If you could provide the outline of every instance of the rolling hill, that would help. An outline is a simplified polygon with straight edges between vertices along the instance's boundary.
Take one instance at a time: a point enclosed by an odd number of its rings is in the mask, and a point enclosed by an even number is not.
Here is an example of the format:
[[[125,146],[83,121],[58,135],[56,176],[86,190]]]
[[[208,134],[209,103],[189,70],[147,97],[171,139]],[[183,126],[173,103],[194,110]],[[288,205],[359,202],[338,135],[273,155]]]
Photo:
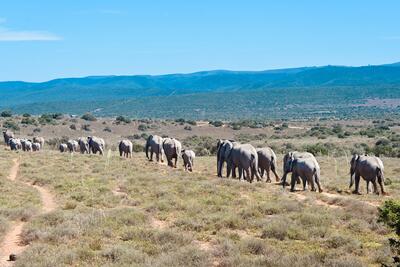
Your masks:
[[[378,107],[365,105],[369,99],[400,99],[400,63],[386,65],[355,67],[333,66],[296,68],[262,71],[227,71],[223,70],[207,71],[188,74],[175,74],[155,76],[146,75],[126,76],[93,76],[81,78],[57,79],[42,83],[14,82],[0,82],[0,108],[11,109],[16,113],[29,112],[35,114],[53,112],[62,112],[76,114],[87,112],[94,112],[102,116],[126,115],[134,117],[179,117],[201,119],[213,118],[232,119],[255,117],[262,118],[341,116],[347,117],[376,115],[377,109],[381,112],[397,113],[398,108],[392,105],[387,108],[383,104]]]

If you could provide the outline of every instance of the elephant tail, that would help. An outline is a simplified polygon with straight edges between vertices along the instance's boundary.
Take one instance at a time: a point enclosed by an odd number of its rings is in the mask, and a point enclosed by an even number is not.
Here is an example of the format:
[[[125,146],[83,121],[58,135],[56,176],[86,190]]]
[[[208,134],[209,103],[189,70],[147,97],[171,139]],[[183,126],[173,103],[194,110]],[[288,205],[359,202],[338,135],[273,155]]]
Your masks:
[[[379,181],[385,182],[384,181],[384,176],[382,171],[381,168],[377,168],[376,171],[377,176],[378,180]]]
[[[354,175],[352,174],[350,174],[350,181],[349,188],[351,188],[353,186],[354,182],[354,177],[353,179]]]
[[[148,151],[150,146],[150,141],[152,137],[152,135],[150,135],[147,139],[145,149],[145,151],[147,159],[149,159]]]

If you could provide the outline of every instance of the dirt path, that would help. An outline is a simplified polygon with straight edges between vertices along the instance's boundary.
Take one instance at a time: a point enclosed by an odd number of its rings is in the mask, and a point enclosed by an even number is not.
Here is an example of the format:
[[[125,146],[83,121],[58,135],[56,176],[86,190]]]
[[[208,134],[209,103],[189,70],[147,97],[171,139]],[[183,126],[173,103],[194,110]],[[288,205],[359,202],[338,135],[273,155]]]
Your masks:
[[[12,266],[14,262],[9,261],[10,254],[18,255],[24,251],[28,246],[21,245],[21,241],[20,236],[24,227],[27,222],[14,222],[10,230],[4,237],[1,243],[0,248],[0,266],[5,267]],[[36,215],[44,214],[55,210],[57,206],[51,193],[44,188],[36,185],[32,185],[28,183],[24,183],[25,185],[30,186],[36,189],[39,193],[41,198],[42,204],[42,208],[40,213]],[[13,159],[13,165],[7,178],[12,181],[16,181],[18,173],[19,167],[19,163],[18,159]]]
[[[332,200],[338,199],[346,200],[348,200],[346,199],[359,201],[373,207],[379,207],[379,203],[372,202],[355,198],[352,198],[340,195],[341,194],[336,194],[327,192],[323,192],[319,194],[314,195],[317,197],[314,201],[313,203],[320,206],[324,206],[335,209],[339,208],[343,208],[343,206],[332,203],[331,204]],[[300,201],[305,201],[309,199],[306,195],[307,192],[302,192],[298,191],[300,192],[296,192],[292,195]],[[325,198],[326,199],[320,198],[318,198],[318,196],[324,196]]]

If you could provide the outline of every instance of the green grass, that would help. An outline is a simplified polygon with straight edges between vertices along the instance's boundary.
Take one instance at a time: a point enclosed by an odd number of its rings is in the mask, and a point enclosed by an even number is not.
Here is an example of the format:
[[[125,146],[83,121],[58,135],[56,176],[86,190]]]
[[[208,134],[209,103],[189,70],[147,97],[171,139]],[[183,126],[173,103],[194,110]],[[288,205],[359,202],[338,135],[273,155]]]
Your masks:
[[[177,169],[148,162],[142,153],[134,154],[133,159],[123,159],[114,154],[109,158],[93,155],[76,155],[62,154],[52,150],[34,154],[21,154],[20,179],[47,187],[55,196],[59,209],[49,214],[38,216],[31,219],[22,236],[24,243],[31,244],[17,261],[15,266],[236,266],[350,266],[379,265],[390,260],[387,239],[390,234],[388,229],[377,222],[377,209],[363,202],[381,202],[383,197],[372,195],[355,196],[347,194],[348,180],[348,171],[343,158],[336,159],[340,165],[334,173],[332,158],[324,157],[318,158],[321,164],[323,187],[332,192],[340,191],[343,197],[335,201],[315,193],[307,192],[305,201],[299,199],[295,193],[284,192],[279,186],[262,182],[251,184],[230,179],[220,179],[215,176],[215,157],[197,157],[194,173],[184,172],[181,166]],[[398,197],[400,193],[399,179],[395,176],[396,166],[394,159],[384,159],[387,176],[393,181],[388,190],[392,197]],[[2,162],[11,161],[13,153],[1,151]],[[317,200],[326,202],[331,201],[341,207],[335,208],[318,204]]]
[[[40,199],[37,191],[18,182],[11,181],[7,179],[11,168],[13,164],[12,159],[20,156],[16,153],[6,152],[2,150],[0,153],[0,240],[9,228],[13,221],[26,221],[37,212],[40,204]]]

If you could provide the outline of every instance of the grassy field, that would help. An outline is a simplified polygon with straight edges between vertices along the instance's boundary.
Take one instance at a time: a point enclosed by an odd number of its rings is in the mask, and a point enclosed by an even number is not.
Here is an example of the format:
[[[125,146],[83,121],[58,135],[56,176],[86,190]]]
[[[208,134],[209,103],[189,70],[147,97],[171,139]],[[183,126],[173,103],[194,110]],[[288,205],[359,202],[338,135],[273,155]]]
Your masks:
[[[306,192],[289,193],[277,185],[261,182],[250,184],[232,179],[218,179],[215,174],[215,157],[198,157],[195,162],[195,172],[185,173],[182,167],[175,169],[146,160],[143,153],[136,153],[132,159],[122,159],[112,152],[103,157],[93,155],[63,154],[48,150],[33,154],[6,151],[2,149],[0,153],[2,167],[1,178],[2,228],[3,234],[10,220],[24,219],[27,207],[39,205],[37,194],[22,185],[18,186],[5,180],[13,158],[20,158],[19,180],[43,186],[49,189],[54,195],[59,208],[48,214],[32,217],[24,229],[22,236],[23,243],[30,245],[18,259],[15,266],[322,266],[377,266],[390,261],[388,239],[391,233],[386,227],[377,222],[377,205],[390,198],[398,198],[400,194],[400,178],[396,176],[398,172],[397,159],[384,157],[385,174],[392,182],[387,187],[390,197],[367,195],[355,196],[348,193],[348,168],[345,157],[318,157],[322,171],[322,185],[329,194]],[[365,187],[363,182],[361,188],[365,194]]]

